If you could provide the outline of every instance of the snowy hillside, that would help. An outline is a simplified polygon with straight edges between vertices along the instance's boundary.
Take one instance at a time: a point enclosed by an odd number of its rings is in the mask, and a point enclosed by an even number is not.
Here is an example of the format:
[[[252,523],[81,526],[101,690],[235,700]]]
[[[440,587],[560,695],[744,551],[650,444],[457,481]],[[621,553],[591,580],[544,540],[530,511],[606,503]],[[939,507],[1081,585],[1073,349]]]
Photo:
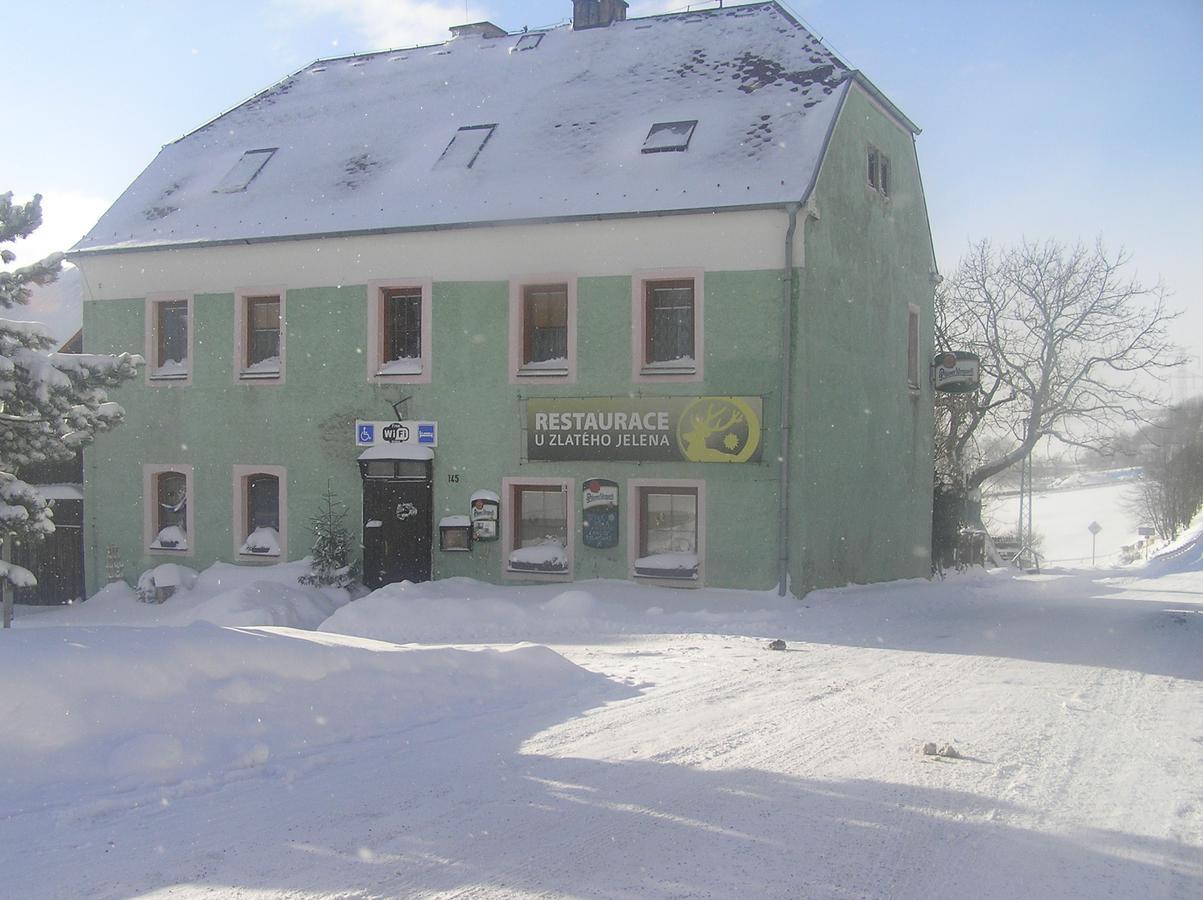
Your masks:
[[[1203,730],[1203,521],[1189,537],[1143,570],[1030,576],[999,572],[812,593],[802,600],[740,591],[650,589],[618,581],[508,588],[466,580],[389,587],[354,602],[290,584],[288,569],[216,567],[160,606],[139,604],[128,590],[112,589],[79,607],[19,611],[16,630],[1,635],[0,830],[6,897],[897,897],[1203,897],[1203,805],[1199,793],[1199,748]],[[320,631],[246,626],[254,620],[304,622]],[[923,755],[927,742],[956,753]],[[784,653],[766,648],[772,637],[786,640]]]
[[[1092,561],[1092,535],[1088,528],[1093,521],[1102,527],[1093,543],[1096,565],[1103,566],[1118,565],[1121,548],[1138,540],[1137,528],[1142,524],[1136,503],[1138,488],[1136,480],[1121,480],[1082,487],[1038,492],[1033,494],[1032,526],[1042,541],[1040,551],[1045,565],[1090,566]],[[991,534],[996,535],[1015,531],[1020,509],[1018,493],[987,498],[983,514]]]

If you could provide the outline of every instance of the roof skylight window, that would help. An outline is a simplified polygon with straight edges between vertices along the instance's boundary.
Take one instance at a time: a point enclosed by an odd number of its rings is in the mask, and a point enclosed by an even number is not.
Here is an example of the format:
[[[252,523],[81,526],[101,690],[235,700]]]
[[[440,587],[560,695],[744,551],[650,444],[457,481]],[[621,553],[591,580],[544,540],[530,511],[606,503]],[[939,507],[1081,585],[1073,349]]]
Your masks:
[[[495,130],[496,124],[490,124],[466,126],[459,128],[436,163],[439,167],[458,166],[471,168]]]
[[[259,173],[278,148],[267,148],[246,151],[215,188],[213,192],[231,193],[244,191],[250,183]]]
[[[528,33],[522,35],[512,49],[518,51],[522,51],[534,49],[538,46],[543,38],[543,33]]]
[[[652,126],[642,146],[641,153],[674,152],[683,152],[688,148],[692,135],[697,124],[697,120],[657,123]]]

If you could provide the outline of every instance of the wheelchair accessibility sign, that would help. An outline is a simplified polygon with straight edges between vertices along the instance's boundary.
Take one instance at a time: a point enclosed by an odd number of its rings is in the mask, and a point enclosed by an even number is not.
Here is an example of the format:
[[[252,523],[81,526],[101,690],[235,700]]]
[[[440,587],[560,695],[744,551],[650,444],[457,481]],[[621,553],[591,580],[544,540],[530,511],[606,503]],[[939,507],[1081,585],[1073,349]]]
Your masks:
[[[382,445],[422,445],[437,448],[437,423],[432,421],[360,421],[355,423],[355,446],[366,447]]]

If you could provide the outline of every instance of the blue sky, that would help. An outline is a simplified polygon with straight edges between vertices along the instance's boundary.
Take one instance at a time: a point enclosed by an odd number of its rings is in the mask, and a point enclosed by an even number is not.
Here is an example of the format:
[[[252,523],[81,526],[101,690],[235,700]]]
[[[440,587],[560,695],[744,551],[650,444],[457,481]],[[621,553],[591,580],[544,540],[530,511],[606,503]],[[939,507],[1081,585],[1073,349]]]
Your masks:
[[[1163,278],[1186,313],[1179,334],[1195,354],[1203,355],[1203,132],[1203,1],[1153,0],[1146,2],[858,2],[854,0],[795,0],[790,6],[851,65],[860,69],[924,129],[918,144],[938,258],[947,272],[971,241],[985,236],[1003,245],[1024,238],[1096,239],[1131,252],[1135,270],[1146,282]],[[46,226],[20,259],[72,244],[165,144],[318,57],[442,40],[449,25],[486,19],[510,30],[554,24],[571,17],[571,0],[484,2],[477,0],[212,0],[204,4],[147,0],[98,3],[17,0],[4,14],[9,73],[3,106],[9,122],[25,123],[24,135],[0,142],[0,190],[45,194]],[[669,2],[632,2],[632,16],[685,7]]]

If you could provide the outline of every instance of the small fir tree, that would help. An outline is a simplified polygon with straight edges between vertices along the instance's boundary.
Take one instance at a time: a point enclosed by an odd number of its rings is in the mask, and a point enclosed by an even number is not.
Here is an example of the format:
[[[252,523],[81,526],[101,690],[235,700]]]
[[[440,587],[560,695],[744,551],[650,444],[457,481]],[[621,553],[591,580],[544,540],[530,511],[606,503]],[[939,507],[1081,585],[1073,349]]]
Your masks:
[[[299,583],[316,586],[329,586],[348,588],[357,580],[357,565],[351,561],[352,537],[345,524],[348,509],[338,499],[329,482],[327,488],[323,494],[321,508],[310,520],[314,538],[314,543],[311,552],[312,561],[309,573],[299,577]]]
[[[107,390],[133,378],[143,360],[137,355],[70,354],[53,352],[57,342],[42,324],[0,317],[0,530],[7,557],[14,542],[37,540],[54,531],[51,508],[36,488],[19,478],[21,468],[32,464],[68,460],[97,433],[110,429],[121,421],[125,411],[107,398]],[[61,269],[63,254],[55,253],[43,260],[11,271],[0,270],[0,313],[28,303],[31,286],[52,282]],[[0,245],[28,238],[42,221],[40,194],[25,204],[14,204],[10,192],[0,194]],[[0,582],[29,587],[36,583],[30,571],[0,559]],[[6,265],[18,258],[12,250],[0,248],[0,262]],[[4,625],[9,625],[9,593],[5,590]]]

